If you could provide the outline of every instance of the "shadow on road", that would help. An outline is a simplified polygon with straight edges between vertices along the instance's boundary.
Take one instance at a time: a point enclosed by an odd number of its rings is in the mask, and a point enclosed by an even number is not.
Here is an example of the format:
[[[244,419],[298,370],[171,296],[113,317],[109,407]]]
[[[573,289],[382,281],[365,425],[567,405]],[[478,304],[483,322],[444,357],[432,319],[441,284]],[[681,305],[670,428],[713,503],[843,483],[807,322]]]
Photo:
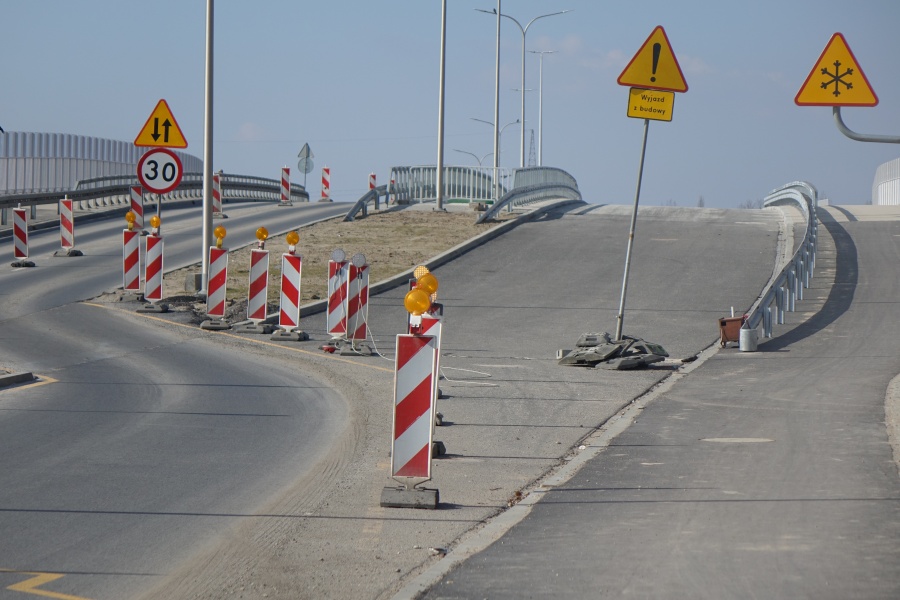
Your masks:
[[[834,283],[822,308],[810,319],[784,334],[760,343],[757,349],[761,352],[778,352],[799,341],[815,334],[828,326],[849,309],[852,303],[858,279],[858,256],[856,246],[848,232],[826,211],[819,211],[818,216],[820,221],[834,240],[836,265]]]

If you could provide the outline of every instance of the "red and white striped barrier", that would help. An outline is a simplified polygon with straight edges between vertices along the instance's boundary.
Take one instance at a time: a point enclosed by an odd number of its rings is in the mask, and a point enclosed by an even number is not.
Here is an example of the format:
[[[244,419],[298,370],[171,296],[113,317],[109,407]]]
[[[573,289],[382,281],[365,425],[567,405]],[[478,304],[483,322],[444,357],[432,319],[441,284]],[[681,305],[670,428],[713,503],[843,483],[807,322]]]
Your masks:
[[[123,289],[126,291],[140,291],[141,287],[140,282],[140,231],[124,229],[123,232]]]
[[[391,474],[393,478],[406,483],[407,489],[431,478],[432,436],[435,384],[434,366],[437,349],[435,336],[409,335],[398,335],[395,368],[391,463]]]
[[[299,327],[300,314],[299,310],[302,267],[302,257],[294,254],[282,254],[281,296],[279,320],[279,326],[289,331]]]
[[[290,193],[290,167],[283,167],[281,171],[281,200],[280,204],[283,206],[290,206],[292,205]]]
[[[148,235],[146,239],[145,280],[145,289],[144,298],[152,303],[158,302],[162,299],[163,277],[163,253],[164,245],[163,238],[158,235]]]
[[[368,334],[367,322],[369,293],[369,264],[355,266],[352,260],[349,266],[347,288],[347,338],[353,343],[357,341],[366,341]]]
[[[223,212],[222,207],[222,183],[220,174],[216,173],[213,174],[212,189],[212,210],[213,214],[220,214]]]
[[[142,230],[144,226],[143,193],[142,186],[130,186],[130,208],[135,216],[134,227],[138,230]]]
[[[226,287],[227,277],[228,249],[223,248],[209,247],[209,265],[207,287],[207,314],[211,317],[224,318],[225,314]]]
[[[65,250],[74,248],[74,231],[73,202],[71,199],[65,198],[59,201],[60,228],[61,248]]]
[[[331,180],[330,175],[330,167],[323,167],[322,171],[321,186],[322,184],[321,197],[321,201],[326,201],[330,200],[330,184]]]
[[[326,327],[327,333],[343,337],[346,332],[347,298],[347,280],[349,272],[348,262],[344,260],[340,261],[330,260],[328,264],[328,299],[326,319]]]
[[[370,173],[368,177],[368,180],[369,190],[374,190],[376,187],[376,174],[374,173]]]
[[[267,318],[267,295],[268,285],[269,251],[262,249],[251,250],[251,262],[249,278],[248,307],[248,319],[258,324]]]
[[[28,258],[29,249],[28,244],[27,215],[27,209],[23,208],[13,208],[14,218],[14,258],[21,259]]]

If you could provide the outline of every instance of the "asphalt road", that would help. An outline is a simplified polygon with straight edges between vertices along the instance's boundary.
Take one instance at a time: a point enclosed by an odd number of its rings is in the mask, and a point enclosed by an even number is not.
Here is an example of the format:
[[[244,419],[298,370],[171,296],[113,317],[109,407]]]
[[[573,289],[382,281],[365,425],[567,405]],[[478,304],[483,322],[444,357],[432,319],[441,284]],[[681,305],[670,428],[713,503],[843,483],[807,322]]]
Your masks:
[[[632,373],[558,367],[555,350],[571,347],[582,332],[614,331],[630,215],[628,207],[587,205],[554,210],[436,269],[440,301],[446,305],[441,387],[449,397],[437,403],[446,420],[439,433],[449,454],[434,463],[434,482],[441,492],[440,510],[386,509],[376,505],[380,489],[388,483],[390,369],[380,357],[339,357],[308,352],[295,358],[249,343],[215,344],[216,336],[166,321],[144,331],[153,319],[90,304],[45,306],[39,313],[20,306],[17,318],[0,321],[0,339],[5,359],[21,345],[33,346],[16,365],[31,363],[58,383],[0,392],[0,425],[24,460],[10,459],[9,480],[3,482],[8,519],[0,527],[12,549],[0,549],[0,559],[19,559],[20,545],[35,553],[3,568],[64,574],[47,589],[95,600],[133,596],[169,582],[158,597],[194,597],[199,589],[245,593],[276,581],[282,597],[387,597],[439,559],[428,548],[446,548],[501,511],[520,494],[536,494],[534,483],[572,458],[584,438],[637,397],[672,374],[676,362]],[[779,212],[646,207],[639,217],[624,331],[661,343],[675,359],[694,357],[718,338],[717,317],[748,308],[772,273],[781,216]],[[389,358],[406,320],[402,286],[371,298],[369,318],[374,344]],[[311,476],[306,463],[291,465],[292,454],[311,459],[326,446],[317,435],[345,440],[345,447],[332,453],[326,484],[295,485]],[[313,390],[317,383],[298,374],[330,369],[357,392]],[[265,511],[293,481],[291,492],[315,496],[287,510]],[[303,320],[314,348],[325,336],[323,314]],[[268,544],[226,552],[238,526],[242,538],[265,539]],[[65,424],[30,419],[69,418],[73,406],[79,426],[67,437]],[[255,448],[271,453],[275,473],[255,461]],[[32,540],[21,524],[51,523]],[[149,532],[161,538],[149,549],[134,541]],[[164,235],[177,234],[171,211],[164,215]],[[27,437],[46,425],[39,452]],[[0,574],[0,585],[22,580],[23,573]],[[93,561],[78,559],[97,543]],[[339,434],[329,415],[339,421],[350,415]],[[276,402],[286,394],[295,398],[292,407]],[[21,596],[1,585],[0,598]],[[335,406],[333,414],[317,413],[324,403]],[[111,535],[93,540],[88,532],[95,529]],[[22,504],[15,504],[15,487],[23,487]],[[66,503],[67,485],[80,493]],[[309,436],[312,449],[295,445]],[[281,442],[263,437],[272,428]],[[145,485],[133,469],[149,475]],[[42,468],[26,473],[28,461]],[[88,528],[88,517],[104,523]]]
[[[216,334],[134,313],[132,308],[80,301],[121,285],[121,222],[92,221],[76,228],[76,241],[83,257],[53,257],[59,241],[55,230],[31,233],[30,258],[38,266],[24,270],[0,265],[0,364],[13,371],[34,371],[40,383],[0,390],[0,598],[22,598],[32,572],[62,575],[46,593],[98,600],[132,597],[151,588],[203,548],[224,537],[251,518],[264,519],[259,510],[312,470],[347,425],[347,407],[343,397],[310,375],[298,372],[286,357],[268,356],[233,339],[224,344]],[[346,207],[325,204],[290,208],[258,203],[228,206],[229,242],[253,241],[256,228],[265,223],[272,232],[346,211]],[[165,214],[163,233],[167,243],[167,266],[197,262],[199,237],[197,209],[169,209]]]
[[[541,498],[526,517],[507,534],[442,577],[425,597],[433,599],[480,598],[896,598],[900,597],[900,481],[886,433],[884,407],[887,385],[900,371],[900,321],[896,318],[900,285],[895,274],[900,258],[900,212],[874,207],[823,208],[817,274],[804,302],[756,353],[722,350],[641,410],[633,411],[634,422],[564,484],[540,490]]]
[[[60,248],[58,228],[29,232],[29,259],[37,267],[13,269],[10,265],[13,259],[12,240],[7,237],[0,246],[10,259],[0,264],[0,321],[72,302],[88,299],[122,286],[122,231],[127,224],[124,218],[75,222],[75,246],[85,255],[77,257],[53,256]],[[348,206],[338,203],[316,203],[282,207],[272,203],[229,203],[225,205],[226,219],[218,220],[213,224],[226,226],[225,246],[234,248],[254,242],[256,228],[266,226],[272,236],[313,221],[346,213]],[[202,261],[202,224],[199,207],[179,208],[163,207],[161,232],[165,243],[164,266],[167,271]]]

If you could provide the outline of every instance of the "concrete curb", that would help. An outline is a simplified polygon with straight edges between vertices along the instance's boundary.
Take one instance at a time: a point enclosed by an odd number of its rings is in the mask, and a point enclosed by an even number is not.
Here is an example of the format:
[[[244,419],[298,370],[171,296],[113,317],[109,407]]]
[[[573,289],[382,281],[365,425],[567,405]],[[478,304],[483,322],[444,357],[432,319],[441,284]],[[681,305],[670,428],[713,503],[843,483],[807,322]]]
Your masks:
[[[0,376],[0,388],[20,383],[24,383],[33,381],[37,378],[30,372],[24,372],[22,373],[13,373]]]

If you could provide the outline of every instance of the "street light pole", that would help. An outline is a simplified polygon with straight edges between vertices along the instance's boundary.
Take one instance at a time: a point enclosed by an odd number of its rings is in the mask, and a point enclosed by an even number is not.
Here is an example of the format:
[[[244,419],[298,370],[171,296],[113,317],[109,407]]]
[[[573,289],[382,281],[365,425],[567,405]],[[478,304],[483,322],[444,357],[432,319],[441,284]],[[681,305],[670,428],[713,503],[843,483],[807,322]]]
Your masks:
[[[484,159],[494,154],[491,152],[486,154],[480,158],[475,154],[471,152],[466,151],[457,149],[454,149],[454,151],[472,156],[478,163],[479,167],[481,167]]]
[[[495,183],[496,179],[497,170],[499,167],[499,154],[500,146],[499,141],[503,131],[507,127],[511,125],[519,123],[519,120],[508,123],[499,129],[497,137],[497,152],[495,152],[495,167],[494,165],[495,173]],[[495,123],[488,121],[480,119],[470,117],[471,121],[472,120],[490,125],[496,129]]]
[[[519,28],[522,34],[521,95],[521,113],[520,120],[521,124],[520,137],[520,167],[524,169],[525,163],[525,71],[526,47],[526,36],[528,28],[537,20],[548,17],[567,13],[572,10],[565,10],[553,13],[538,16],[534,18],[523,27],[519,21],[508,15],[500,13],[498,0],[498,8],[495,12],[500,16],[505,17],[513,21]],[[493,12],[480,9],[475,9],[480,12],[484,12],[490,14]],[[498,43],[498,57],[499,55],[499,41]],[[499,37],[499,24],[498,26],[498,39]]]
[[[205,90],[204,146],[203,191],[202,211],[203,215],[202,230],[201,272],[200,293],[204,295],[209,292],[206,288],[209,266],[208,249],[212,244],[213,229],[212,208],[213,157],[213,48],[214,0],[207,0],[206,39]]]
[[[539,109],[538,132],[538,166],[542,166],[542,113],[543,115],[542,106],[542,80],[543,60],[544,54],[555,53],[556,51],[549,50],[547,51],[529,51],[529,52],[540,55],[539,82]]]
[[[438,143],[437,157],[436,190],[436,210],[443,210],[443,198],[444,194],[443,177],[444,147],[444,108],[445,60],[446,38],[446,16],[447,0],[442,0],[441,39],[440,61],[439,94]]]

